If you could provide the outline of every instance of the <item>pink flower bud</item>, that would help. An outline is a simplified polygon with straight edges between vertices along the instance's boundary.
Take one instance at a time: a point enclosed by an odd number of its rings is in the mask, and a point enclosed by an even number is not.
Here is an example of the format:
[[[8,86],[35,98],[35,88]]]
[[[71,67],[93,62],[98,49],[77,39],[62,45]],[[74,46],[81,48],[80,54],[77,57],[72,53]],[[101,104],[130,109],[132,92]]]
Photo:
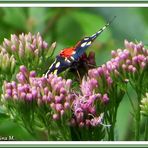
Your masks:
[[[12,45],[11,48],[12,51],[15,52],[17,50],[15,45]]]
[[[26,83],[26,79],[24,75],[22,73],[18,73],[16,76],[17,80],[21,83],[23,84]]]
[[[15,81],[12,81],[11,84],[13,88],[17,88],[17,85]]]
[[[20,99],[24,99],[22,100],[26,99],[26,93],[22,92],[20,95]]]
[[[55,96],[55,101],[56,103],[60,103],[62,100],[63,99],[59,96]]]
[[[71,79],[68,79],[66,82],[65,86],[69,89],[71,87],[72,81]]]
[[[5,85],[6,89],[12,89],[12,87],[11,83],[6,83]]]
[[[33,89],[31,93],[32,93],[32,97],[35,99],[37,96],[37,90]]]
[[[30,77],[35,77],[36,76],[36,72],[35,71],[31,71],[30,73]]]
[[[23,65],[21,65],[20,68],[20,72],[21,72],[26,75],[28,74],[28,72],[27,68]]]
[[[48,95],[49,89],[50,88],[46,87],[44,89],[44,94],[47,95]]]
[[[4,97],[6,100],[11,99],[11,96],[9,94],[5,94]]]
[[[70,104],[67,102],[64,103],[64,108],[66,109],[70,108]]]
[[[62,104],[58,103],[54,105],[57,105],[55,106],[57,111],[61,111],[63,108]]]
[[[116,57],[117,54],[116,51],[112,50],[111,53],[111,54],[113,58]]]
[[[104,94],[102,99],[103,99],[104,104],[105,103],[108,103],[109,99],[107,94]]]
[[[112,78],[110,76],[109,78],[108,76],[107,81],[108,86],[112,86],[111,85],[113,82]]]
[[[17,95],[14,95],[13,98],[14,100],[18,100],[19,99]]]
[[[124,70],[128,69],[127,68],[126,64],[122,64],[122,69]]]
[[[42,47],[46,49],[47,47],[48,49],[48,44],[44,41],[43,42]]]
[[[60,90],[60,93],[65,94],[66,94],[67,90],[66,92],[65,88],[62,87]]]
[[[6,89],[6,93],[8,96],[12,96],[12,90],[10,89]]]
[[[127,65],[130,65],[131,64],[131,60],[127,59],[126,62]]]
[[[26,99],[30,101],[31,101],[33,97],[31,93],[27,93],[26,95]]]
[[[82,127],[84,127],[84,122],[80,122],[79,125],[80,129]]]
[[[145,61],[144,63],[143,61],[141,64],[142,69],[144,69],[146,65]]]
[[[51,103],[50,106],[52,109],[55,109],[56,107],[55,103]]]
[[[42,95],[42,100],[45,101],[47,100],[47,96],[45,94],[43,97]]]
[[[61,116],[63,116],[65,111],[63,110],[61,110],[60,113]]]
[[[11,43],[8,39],[4,38],[4,44],[7,46],[9,46]]]
[[[58,114],[53,114],[53,119],[55,120],[59,120],[59,118],[60,118]]]

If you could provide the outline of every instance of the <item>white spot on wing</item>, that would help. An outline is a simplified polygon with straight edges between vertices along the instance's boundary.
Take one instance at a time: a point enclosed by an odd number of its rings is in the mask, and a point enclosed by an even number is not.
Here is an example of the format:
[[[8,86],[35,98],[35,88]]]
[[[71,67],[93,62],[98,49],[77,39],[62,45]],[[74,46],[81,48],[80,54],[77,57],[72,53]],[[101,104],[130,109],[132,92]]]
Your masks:
[[[56,62],[57,59],[55,59],[55,60],[51,65],[49,68],[49,71],[51,69]]]
[[[46,78],[48,78],[48,74],[50,70],[56,62],[57,59],[55,59],[55,60],[51,65],[48,70],[44,76]]]
[[[60,62],[57,62],[55,66],[57,69],[60,65]]]
[[[94,34],[90,37],[95,37],[97,35],[95,34]]]
[[[84,38],[85,41],[89,39],[90,38]]]
[[[56,71],[55,69],[53,73],[56,74],[57,74],[57,70],[58,72],[57,68]]]
[[[86,42],[85,42],[81,44],[81,47],[86,47],[84,46],[88,43]]]
[[[106,29],[106,26],[105,26],[101,29],[104,30]]]
[[[69,63],[71,63],[70,60],[69,60],[66,58],[65,57],[65,61]]]
[[[71,59],[74,61],[75,60],[74,57],[71,56]]]
[[[72,54],[73,55],[77,52],[75,51],[73,51]]]
[[[90,40],[87,44],[87,45],[91,45],[92,42]]]

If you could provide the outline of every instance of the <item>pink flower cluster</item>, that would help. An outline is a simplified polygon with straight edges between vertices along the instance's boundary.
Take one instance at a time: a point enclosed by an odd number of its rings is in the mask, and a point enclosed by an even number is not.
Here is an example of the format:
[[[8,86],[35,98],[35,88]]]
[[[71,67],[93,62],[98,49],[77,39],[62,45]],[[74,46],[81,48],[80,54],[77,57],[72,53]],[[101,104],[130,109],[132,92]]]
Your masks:
[[[101,98],[100,94],[96,94],[92,95],[84,96],[81,95],[76,97],[76,98],[73,103],[73,117],[71,121],[71,124],[75,126],[76,126],[76,125],[80,127],[87,126],[85,127],[93,126],[97,126],[101,124],[102,124],[103,117],[102,117],[101,113],[97,113],[97,105],[99,104],[95,104],[100,102],[100,98]]]
[[[10,54],[12,54],[17,55],[17,54],[21,57],[28,57],[28,55],[38,55],[43,54],[43,48],[44,50],[48,48],[48,44],[44,41],[43,40],[40,34],[38,33],[37,35],[33,35],[30,33],[26,34],[22,33],[19,37],[15,35],[16,34],[11,35],[11,39],[9,41],[8,39],[4,39],[3,46],[0,47],[0,49],[9,53]]]
[[[129,42],[125,40],[125,45],[126,49],[123,50],[119,49],[115,51],[114,50],[111,52],[112,56],[112,59],[101,66],[97,68],[89,70],[87,79],[82,83],[82,88],[81,86],[82,91],[85,94],[89,94],[89,95],[95,92],[96,93],[98,92],[103,93],[108,92],[108,91],[112,85],[117,79],[118,82],[120,78],[128,79],[130,74],[134,75],[137,71],[140,75],[140,72],[144,70],[148,64],[148,50],[146,50],[142,44],[143,43],[135,44],[133,42]],[[83,84],[84,82],[84,86]]]
[[[144,46],[141,42],[137,44],[132,43],[134,42],[128,42],[126,39],[125,41],[125,45],[126,49],[122,50],[118,49],[117,51],[112,51],[112,58],[113,56],[112,62],[117,64],[118,68],[117,66],[118,70],[119,68],[123,70],[124,72],[128,72],[133,73],[142,71],[147,65],[148,63],[148,50],[144,48]]]
[[[80,127],[87,126],[87,127],[92,126],[96,126],[102,124],[103,117],[102,115],[107,105],[110,101],[116,98],[112,95],[112,90],[114,86],[114,93],[118,95],[120,88],[118,85],[119,83],[123,83],[128,80],[136,74],[140,75],[147,67],[148,63],[148,52],[141,43],[135,44],[131,42],[125,41],[125,45],[126,49],[123,50],[119,49],[115,51],[112,51],[112,59],[101,66],[97,68],[92,69],[88,71],[88,75],[83,77],[82,82],[79,87],[79,92],[72,91],[72,80],[66,80],[56,75],[50,74],[47,79],[43,77],[36,77],[36,73],[33,71],[30,72],[23,66],[20,67],[20,72],[16,75],[18,83],[14,82],[8,83],[7,81],[4,85],[4,98],[10,100],[10,99],[19,100],[29,101],[36,100],[38,107],[42,104],[47,104],[52,110],[52,115],[54,120],[58,120],[68,111],[72,116],[70,119],[72,125],[75,125]],[[92,52],[87,59],[94,59],[94,55]],[[116,96],[117,102],[120,95]],[[94,65],[94,60],[90,62]]]
[[[126,49],[123,50],[119,49],[116,51],[112,51],[112,59],[101,66],[97,68],[92,69],[88,71],[88,76],[83,78],[82,83],[80,88],[81,90],[81,94],[79,94],[76,98],[74,102],[74,117],[72,121],[73,124],[78,124],[79,126],[90,125],[97,125],[92,122],[93,121],[97,121],[93,119],[101,119],[100,113],[102,113],[97,110],[97,107],[100,107],[108,103],[110,100],[111,89],[113,88],[114,83],[121,82],[120,80],[122,79],[122,83],[129,79],[129,75],[134,74],[137,72],[140,74],[141,71],[145,69],[148,64],[148,50],[146,50],[142,44],[143,43],[135,44],[133,42],[129,42],[125,40],[125,45]],[[97,120],[98,122],[96,123],[101,124],[102,120]],[[112,99],[115,99],[113,95]],[[113,91],[117,91],[119,90],[115,90]],[[101,105],[99,104],[102,103]]]
[[[10,83],[9,82],[5,82],[4,87],[4,93],[5,91],[4,98],[8,100],[26,101],[31,103],[34,99],[36,101],[38,106],[42,105],[43,104],[48,104],[50,109],[50,107],[51,107],[53,111],[53,119],[57,120],[58,119],[63,115],[65,111],[69,109],[73,98],[71,94],[70,93],[70,89],[72,81],[70,79],[66,80],[61,78],[56,75],[50,74],[47,80],[45,77],[36,77],[36,75],[35,71],[33,71],[29,72],[26,68],[25,66],[20,66],[20,71],[17,75],[16,78],[17,76],[18,83],[14,82],[14,81]]]

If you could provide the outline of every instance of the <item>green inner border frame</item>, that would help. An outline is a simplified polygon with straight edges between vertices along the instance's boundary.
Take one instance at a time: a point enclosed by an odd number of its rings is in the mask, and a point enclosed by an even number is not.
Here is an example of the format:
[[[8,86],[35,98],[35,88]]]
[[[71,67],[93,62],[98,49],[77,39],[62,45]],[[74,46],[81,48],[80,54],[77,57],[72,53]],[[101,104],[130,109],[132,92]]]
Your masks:
[[[148,142],[137,142],[131,141],[130,143],[125,141],[123,142],[115,142],[111,143],[107,141],[102,144],[103,143],[96,143],[96,141],[93,145],[92,141],[88,144],[89,143],[85,144],[85,142],[80,143],[74,142],[70,143],[65,141],[63,144],[63,142],[59,143],[58,140],[56,145],[56,141],[52,143],[48,142],[49,141],[44,142],[34,141],[31,143],[31,141],[27,142],[28,141],[20,142],[15,142],[8,143],[11,141],[1,141],[0,143],[0,147],[74,147],[72,148],[77,147],[104,147],[102,148],[109,147],[134,147],[132,148],[139,147],[148,147]],[[60,0],[0,0],[0,4],[42,4],[46,3],[51,4],[82,4],[82,5],[87,3],[94,4],[102,4],[100,3],[109,4],[130,4],[134,3],[139,4],[144,3],[148,4],[148,0],[141,0],[143,1],[137,0],[100,0],[91,0],[93,1],[85,0],[64,0],[66,1]]]
[[[35,142],[31,143],[32,142],[27,143],[27,142],[22,144],[18,143],[10,144],[4,143],[6,144],[0,144],[0,147],[17,147],[15,148],[20,147],[60,147],[64,148],[65,146],[65,148],[69,147],[67,148],[71,147],[69,148],[82,147],[88,148],[92,147],[90,148],[95,147],[103,147],[101,148],[111,147],[115,148],[120,147],[131,147],[135,148],[140,147],[148,147],[148,143],[146,144],[139,144],[135,143],[137,144],[132,143],[134,144],[130,144],[126,143],[124,145],[122,141],[122,144],[116,144],[118,143],[111,144],[107,144],[107,141],[106,144],[91,144],[93,143],[87,144],[74,144],[74,142],[71,144],[68,143],[67,145],[65,141],[65,144],[56,144],[56,141],[55,144],[50,144],[50,141],[48,145],[48,142],[44,143],[45,142],[40,142],[40,144],[35,144]]]
[[[88,3],[93,3],[91,4],[96,3],[114,3],[112,4],[117,3],[128,3],[126,4],[131,3],[139,3],[137,4],[144,3],[148,3],[148,0],[140,0],[142,1],[138,0],[91,0],[93,1],[87,0],[0,0],[0,4],[3,3],[7,4],[12,3],[14,4],[19,3],[17,4],[26,3],[30,3],[28,4],[33,3],[31,4],[40,3],[64,3],[62,4],[69,3],[75,3],[73,4],[78,3],[79,5],[79,3],[83,4]]]

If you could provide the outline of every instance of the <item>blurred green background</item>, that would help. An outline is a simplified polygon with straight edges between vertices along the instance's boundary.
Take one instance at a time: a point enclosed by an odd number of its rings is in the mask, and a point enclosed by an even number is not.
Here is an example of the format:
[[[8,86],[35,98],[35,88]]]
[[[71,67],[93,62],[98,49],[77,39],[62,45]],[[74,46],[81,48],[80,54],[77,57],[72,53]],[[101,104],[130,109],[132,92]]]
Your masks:
[[[0,8],[0,43],[2,43],[5,37],[9,39],[11,34],[18,34],[31,32],[33,34],[39,32],[43,36],[44,40],[50,44],[56,41],[57,45],[55,55],[63,48],[75,45],[77,41],[78,41],[85,36],[88,36],[93,34],[102,27],[110,20],[115,16],[117,16],[113,23],[100,35],[93,44],[87,51],[93,50],[96,54],[96,61],[98,66],[110,59],[110,51],[116,49],[120,48],[124,48],[124,39],[131,41],[142,41],[146,46],[148,43],[148,8],[100,8]],[[131,111],[130,107],[129,102],[126,96],[125,96],[119,107],[118,113],[116,133],[116,140],[133,140],[130,137],[129,128],[132,124],[131,115]],[[16,140],[38,140],[42,140],[41,136],[37,139],[28,134],[25,129],[14,123],[11,120],[0,117],[0,136],[14,136]],[[131,91],[128,92],[134,97],[134,93]]]

